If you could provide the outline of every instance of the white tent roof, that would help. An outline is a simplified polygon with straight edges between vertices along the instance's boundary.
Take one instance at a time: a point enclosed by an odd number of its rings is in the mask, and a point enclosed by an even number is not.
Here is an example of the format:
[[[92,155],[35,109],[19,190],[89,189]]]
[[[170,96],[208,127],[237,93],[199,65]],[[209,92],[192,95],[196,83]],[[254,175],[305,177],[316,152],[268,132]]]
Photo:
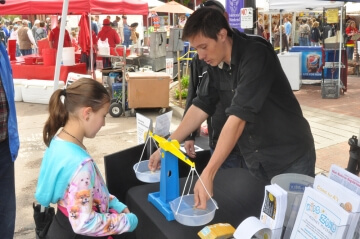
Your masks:
[[[257,8],[262,8],[266,11],[278,10],[291,11],[304,10],[308,9],[310,10],[321,9],[324,7],[329,8],[336,7],[340,7],[344,5],[344,1],[332,1],[312,0],[257,0],[256,2]]]
[[[161,1],[157,0],[148,0],[148,7],[151,8],[152,8],[164,5],[165,3]]]
[[[346,13],[349,14],[347,13],[352,14],[360,14],[360,3],[349,2],[345,4],[346,8]]]

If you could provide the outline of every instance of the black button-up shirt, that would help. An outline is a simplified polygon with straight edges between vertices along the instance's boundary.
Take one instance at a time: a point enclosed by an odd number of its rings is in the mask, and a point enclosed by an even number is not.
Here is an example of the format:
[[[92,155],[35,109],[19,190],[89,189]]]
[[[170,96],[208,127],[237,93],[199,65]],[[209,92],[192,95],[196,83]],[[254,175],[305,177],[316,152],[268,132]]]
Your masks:
[[[245,35],[234,29],[231,59],[231,67],[225,63],[221,68],[212,66],[215,78],[210,82],[208,93],[203,95],[199,94],[192,103],[210,115],[214,113],[215,109],[214,105],[219,101],[225,106],[227,114],[238,117],[246,122],[244,130],[238,141],[241,150],[250,171],[258,171],[263,168],[269,179],[287,169],[291,164],[314,148],[314,140],[308,122],[303,116],[300,106],[291,88],[288,80],[275,53],[271,44],[261,37]]]

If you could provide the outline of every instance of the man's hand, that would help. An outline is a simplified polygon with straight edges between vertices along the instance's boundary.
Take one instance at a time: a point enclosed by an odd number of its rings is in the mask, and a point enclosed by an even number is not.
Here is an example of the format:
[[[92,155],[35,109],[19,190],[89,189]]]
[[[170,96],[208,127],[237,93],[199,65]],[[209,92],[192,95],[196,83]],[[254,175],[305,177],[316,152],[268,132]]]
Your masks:
[[[213,196],[213,177],[203,172],[200,176],[204,185],[201,183],[200,179],[198,179],[195,185],[194,190],[194,206],[199,209],[206,209],[206,204],[208,199]],[[206,191],[204,187],[205,186],[208,192],[208,194]],[[210,197],[209,195],[210,193]]]
[[[158,149],[150,156],[149,161],[148,168],[151,170],[149,171],[154,171],[160,169],[161,163],[161,150],[160,148]]]
[[[196,158],[196,154],[194,144],[195,146],[195,141],[193,140],[187,140],[186,142],[185,140],[184,147],[186,151],[186,154],[191,158]]]

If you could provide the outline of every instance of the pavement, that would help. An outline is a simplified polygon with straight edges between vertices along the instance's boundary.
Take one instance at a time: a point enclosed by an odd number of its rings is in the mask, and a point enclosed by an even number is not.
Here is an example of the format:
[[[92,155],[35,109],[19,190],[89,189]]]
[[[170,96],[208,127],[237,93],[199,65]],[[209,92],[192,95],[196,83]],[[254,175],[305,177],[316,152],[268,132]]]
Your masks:
[[[347,86],[348,90],[337,99],[322,99],[320,85],[302,85],[299,91],[294,92],[301,105],[305,118],[309,121],[315,141],[317,159],[316,164],[316,172],[325,174],[329,171],[331,164],[336,164],[346,169],[349,157],[349,148],[347,141],[353,135],[359,136],[360,131],[360,77],[349,76]],[[36,187],[37,179],[45,146],[42,140],[42,128],[48,116],[47,105],[18,102],[16,104],[21,147],[15,165],[15,173],[17,200],[17,216],[15,234],[14,238],[25,239],[31,239],[35,238],[32,214],[32,204]],[[105,126],[100,130],[95,139],[85,139],[84,143],[104,175],[103,156],[123,150],[136,145],[137,141],[136,121],[134,117],[125,117],[115,118],[107,116]],[[170,131],[174,131],[180,122],[183,114],[183,109],[170,104],[173,114]],[[158,114],[158,109],[140,109],[136,111],[155,121]]]

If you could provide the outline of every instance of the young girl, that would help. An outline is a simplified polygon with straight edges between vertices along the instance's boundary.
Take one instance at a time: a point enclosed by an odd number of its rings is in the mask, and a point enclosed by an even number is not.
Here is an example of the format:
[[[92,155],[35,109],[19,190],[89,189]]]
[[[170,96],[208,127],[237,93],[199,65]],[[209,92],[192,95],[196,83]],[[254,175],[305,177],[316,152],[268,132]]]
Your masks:
[[[45,152],[41,167],[35,196],[37,201],[44,206],[57,203],[58,209],[50,227],[46,238],[83,238],[98,237],[106,238],[110,235],[121,234],[135,229],[138,221],[136,216],[130,212],[128,208],[109,192],[97,166],[87,151],[83,141],[84,137],[93,138],[105,123],[105,119],[110,105],[110,97],[106,89],[97,81],[90,79],[83,78],[74,82],[66,89],[57,89],[50,98],[49,107],[49,115],[43,130],[43,140],[48,147]]]

